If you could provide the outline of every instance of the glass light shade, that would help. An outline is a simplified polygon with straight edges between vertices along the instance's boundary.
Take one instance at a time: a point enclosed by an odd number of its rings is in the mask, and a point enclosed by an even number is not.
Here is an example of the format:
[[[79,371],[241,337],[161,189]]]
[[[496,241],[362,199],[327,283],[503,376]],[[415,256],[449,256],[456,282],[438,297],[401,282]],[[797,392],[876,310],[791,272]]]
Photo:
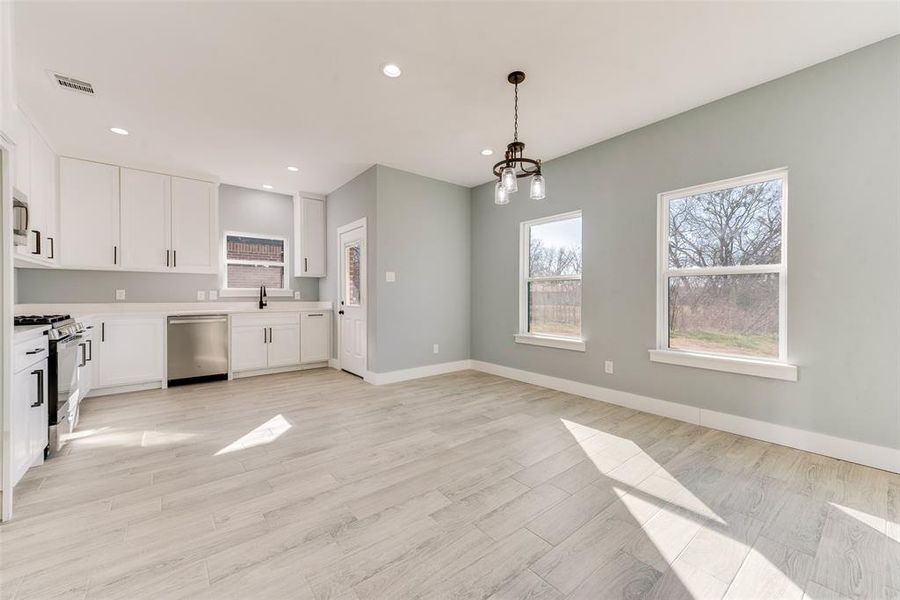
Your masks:
[[[507,193],[512,193],[518,191],[516,172],[513,167],[505,167],[501,173],[501,181]]]
[[[532,177],[530,188],[530,198],[534,200],[540,200],[545,198],[546,193],[545,180],[541,174],[537,174]]]
[[[505,205],[509,203],[509,196],[507,191],[502,182],[498,181],[495,186],[495,204],[500,205]]]

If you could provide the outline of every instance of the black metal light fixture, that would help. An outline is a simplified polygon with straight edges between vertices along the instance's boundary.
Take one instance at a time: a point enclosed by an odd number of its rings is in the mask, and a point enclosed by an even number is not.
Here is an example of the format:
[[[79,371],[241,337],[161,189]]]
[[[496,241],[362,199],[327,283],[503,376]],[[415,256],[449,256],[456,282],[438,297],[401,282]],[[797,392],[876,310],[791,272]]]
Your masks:
[[[525,143],[518,141],[518,85],[525,80],[525,73],[521,71],[514,71],[507,76],[508,82],[514,85],[514,141],[508,144],[504,159],[496,163],[493,168],[493,175],[499,179],[495,186],[495,203],[499,205],[509,204],[509,194],[518,191],[517,178],[531,177],[530,192],[530,199],[539,200],[545,198],[546,190],[544,178],[541,171],[541,160],[528,158],[524,156]]]

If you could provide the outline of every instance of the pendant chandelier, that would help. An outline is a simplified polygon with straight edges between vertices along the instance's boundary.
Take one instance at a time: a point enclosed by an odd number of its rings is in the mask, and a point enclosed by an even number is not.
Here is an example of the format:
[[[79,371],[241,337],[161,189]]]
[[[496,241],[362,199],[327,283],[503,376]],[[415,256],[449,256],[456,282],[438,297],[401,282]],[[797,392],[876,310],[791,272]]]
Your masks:
[[[514,141],[508,144],[504,159],[495,164],[493,168],[493,175],[498,178],[495,188],[495,205],[505,205],[509,203],[509,195],[518,190],[517,179],[531,176],[530,189],[530,198],[536,200],[544,199],[546,192],[545,182],[541,172],[541,160],[528,158],[523,155],[525,144],[518,140],[518,85],[525,80],[525,73],[521,71],[514,71],[508,75],[507,80],[515,87],[514,100]]]

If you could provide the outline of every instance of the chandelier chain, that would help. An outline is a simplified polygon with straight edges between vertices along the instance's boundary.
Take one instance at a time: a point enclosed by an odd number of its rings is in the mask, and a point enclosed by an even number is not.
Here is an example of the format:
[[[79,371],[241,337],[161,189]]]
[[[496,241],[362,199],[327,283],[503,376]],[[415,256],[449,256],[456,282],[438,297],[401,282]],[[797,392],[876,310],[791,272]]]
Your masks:
[[[514,96],[514,141],[517,142],[518,140],[518,84],[515,84],[514,89],[515,89]]]

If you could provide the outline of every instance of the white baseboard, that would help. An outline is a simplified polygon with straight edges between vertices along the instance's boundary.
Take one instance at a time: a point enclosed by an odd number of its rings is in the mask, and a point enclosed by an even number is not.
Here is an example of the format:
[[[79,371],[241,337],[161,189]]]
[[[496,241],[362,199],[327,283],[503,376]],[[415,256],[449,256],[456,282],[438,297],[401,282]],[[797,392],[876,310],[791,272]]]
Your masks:
[[[471,360],[469,365],[472,369],[540,386],[686,422],[852,462],[900,474],[900,449],[885,447],[753,419],[690,406],[673,402],[550,376],[481,361]]]
[[[579,382],[485,362],[472,360],[472,368],[476,370],[552,389],[614,404],[695,424],[700,422],[699,409],[682,404]]]
[[[709,410],[700,409],[700,425],[798,449],[873,467],[900,474],[900,450],[829,435]]]
[[[337,359],[331,357],[328,361],[328,367],[332,368],[333,369],[340,369],[340,365]]]
[[[159,389],[163,388],[164,384],[162,381],[156,381],[147,383],[130,385],[118,386],[103,388],[94,388],[87,394],[86,398],[90,398],[118,394],[155,389]]]
[[[452,362],[442,363],[413,368],[380,373],[369,371],[364,379],[367,382],[374,385],[383,385],[459,371],[472,369],[472,361],[468,360],[461,360]]]

